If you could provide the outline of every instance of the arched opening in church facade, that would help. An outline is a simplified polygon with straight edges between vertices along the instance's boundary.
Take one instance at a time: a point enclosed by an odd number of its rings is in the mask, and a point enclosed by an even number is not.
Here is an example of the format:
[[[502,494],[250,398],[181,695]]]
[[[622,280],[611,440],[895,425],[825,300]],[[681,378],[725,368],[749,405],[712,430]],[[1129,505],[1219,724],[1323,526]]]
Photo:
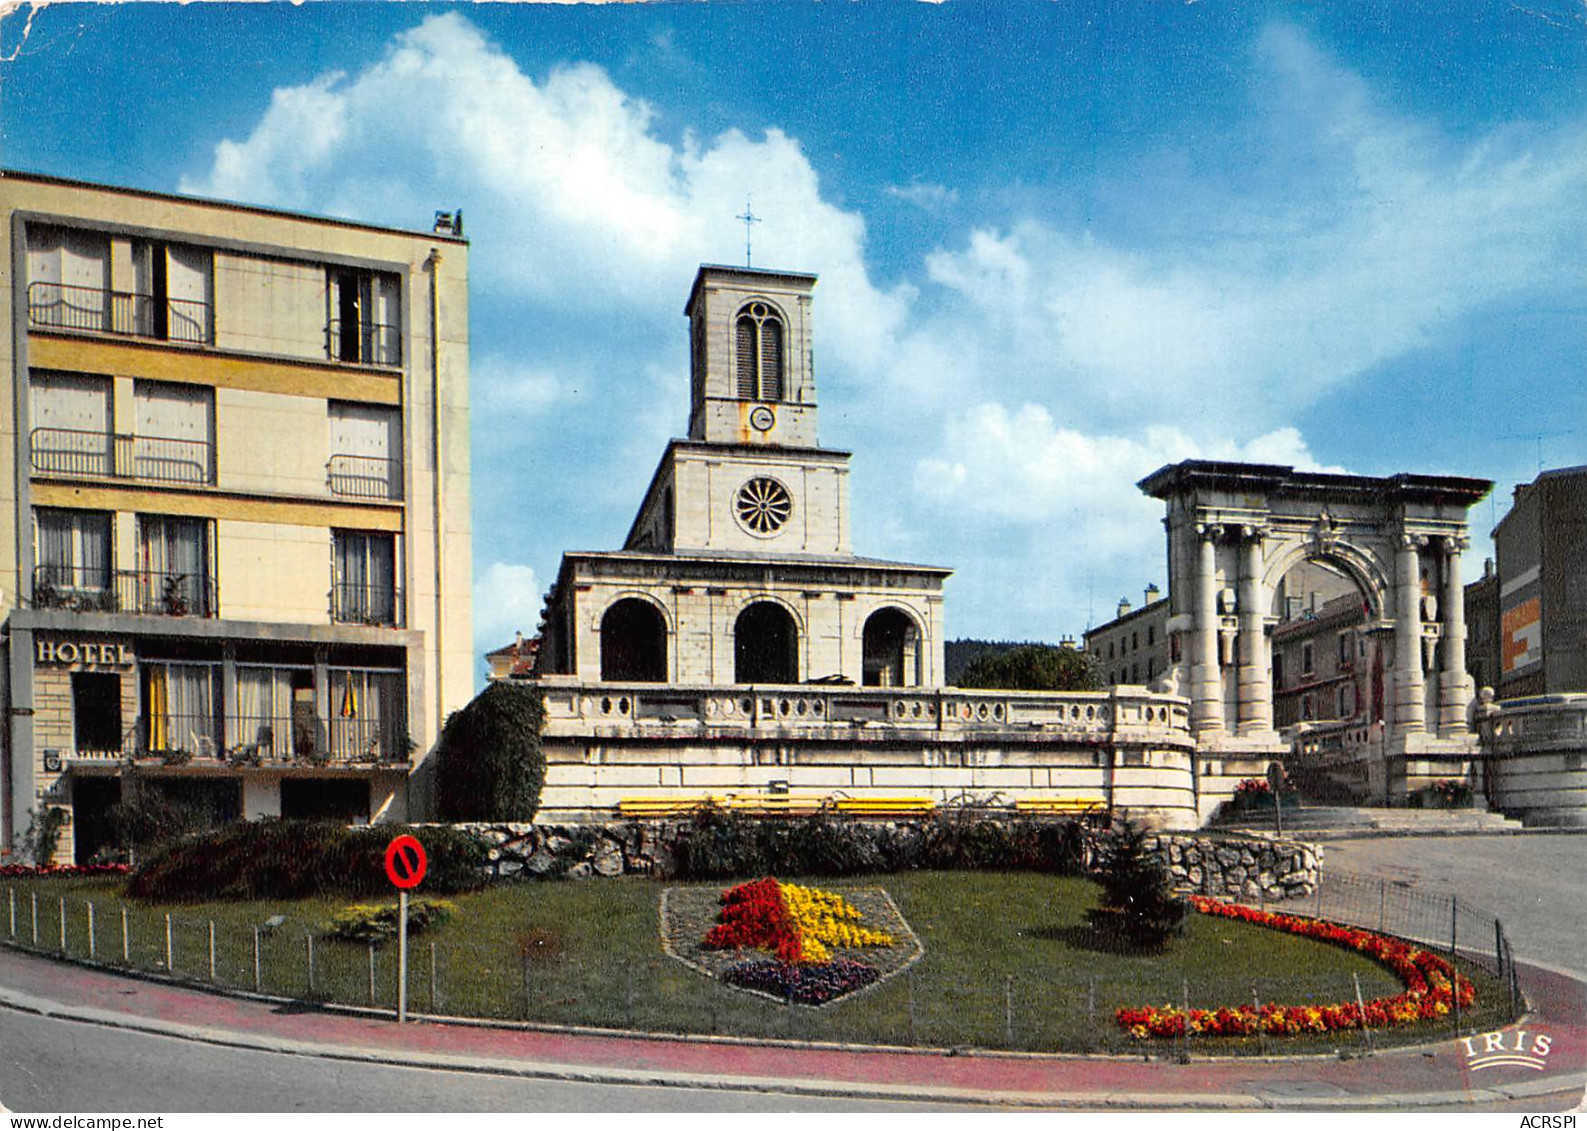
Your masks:
[[[897,607],[886,607],[871,614],[866,620],[862,635],[863,684],[867,686],[901,687],[919,685],[919,653],[920,633],[913,619]]]
[[[798,683],[798,630],[791,613],[774,601],[762,600],[750,604],[737,617],[734,628],[735,682],[740,684],[759,683]]]
[[[630,597],[615,601],[602,616],[600,632],[601,676],[603,681],[663,682],[667,679],[667,626],[661,612],[649,602],[637,597]]]

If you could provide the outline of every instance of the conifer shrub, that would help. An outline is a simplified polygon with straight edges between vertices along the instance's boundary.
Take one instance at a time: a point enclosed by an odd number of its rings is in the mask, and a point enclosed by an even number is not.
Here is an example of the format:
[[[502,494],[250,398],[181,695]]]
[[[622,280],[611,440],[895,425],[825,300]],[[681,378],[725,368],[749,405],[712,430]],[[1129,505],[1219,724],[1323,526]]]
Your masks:
[[[543,692],[539,685],[496,681],[446,720],[436,751],[436,803],[440,820],[456,822],[530,822],[538,809],[545,778],[545,761],[540,742],[545,714]]]
[[[1173,893],[1170,874],[1160,857],[1146,847],[1147,830],[1125,818],[1116,822],[1103,854],[1103,865],[1096,878],[1103,888],[1102,905],[1087,912],[1091,927],[1117,949],[1144,952],[1159,952],[1180,931],[1189,905]]]

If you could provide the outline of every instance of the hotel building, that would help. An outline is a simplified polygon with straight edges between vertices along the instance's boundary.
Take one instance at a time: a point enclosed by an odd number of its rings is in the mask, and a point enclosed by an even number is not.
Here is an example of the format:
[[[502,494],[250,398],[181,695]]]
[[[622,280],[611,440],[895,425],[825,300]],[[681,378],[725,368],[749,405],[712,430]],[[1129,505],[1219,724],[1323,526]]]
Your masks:
[[[448,218],[419,233],[7,171],[0,176],[7,306],[0,355],[10,394],[0,399],[0,438],[13,456],[0,462],[0,704],[6,709],[0,780],[0,847],[12,845],[48,809],[66,815],[54,859],[85,862],[110,841],[110,809],[137,789],[220,820],[271,816],[398,820],[427,805],[426,759],[444,718],[472,696],[466,244]]]

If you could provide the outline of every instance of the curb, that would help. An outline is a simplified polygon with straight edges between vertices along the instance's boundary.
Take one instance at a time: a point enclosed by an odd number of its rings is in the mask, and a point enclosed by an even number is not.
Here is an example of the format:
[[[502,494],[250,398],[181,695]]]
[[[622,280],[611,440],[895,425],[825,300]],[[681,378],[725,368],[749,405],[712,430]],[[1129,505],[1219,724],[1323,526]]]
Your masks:
[[[1464,1091],[1391,1095],[1358,1094],[1333,1097],[1292,1097],[1273,1094],[1254,1082],[1249,1093],[1184,1094],[1151,1092],[999,1092],[962,1088],[625,1069],[615,1067],[468,1058],[440,1053],[419,1053],[245,1035],[236,1032],[131,1016],[89,1007],[70,1007],[0,987],[0,1008],[47,1018],[230,1048],[351,1063],[578,1083],[780,1094],[793,1096],[913,1102],[937,1102],[979,1106],[1087,1110],[1220,1110],[1233,1111],[1394,1109],[1467,1106],[1474,1103],[1499,1102],[1587,1089],[1587,1073]]]

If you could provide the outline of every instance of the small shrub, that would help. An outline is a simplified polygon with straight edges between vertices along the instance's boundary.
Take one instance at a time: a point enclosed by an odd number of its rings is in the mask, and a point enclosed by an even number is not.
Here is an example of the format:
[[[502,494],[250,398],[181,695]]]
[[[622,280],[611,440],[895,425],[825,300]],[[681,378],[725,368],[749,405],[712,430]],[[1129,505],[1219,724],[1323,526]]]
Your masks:
[[[1087,913],[1093,929],[1123,949],[1147,952],[1161,951],[1171,937],[1180,931],[1189,904],[1173,894],[1170,875],[1160,856],[1146,849],[1146,831],[1129,820],[1120,820],[1115,827],[1098,880],[1103,888],[1102,906]]]
[[[399,927],[400,903],[383,904],[353,904],[339,910],[330,922],[323,926],[322,933],[325,937],[342,941],[372,944],[378,947],[396,938]],[[455,905],[445,900],[410,899],[408,910],[408,933],[411,937],[448,921],[456,911]]]
[[[36,865],[44,866],[52,864],[59,840],[68,820],[68,810],[57,806],[45,806],[41,809],[29,810],[30,823],[28,827],[17,839],[18,855],[29,859]]]
[[[425,848],[429,863],[424,885],[425,893],[450,894],[482,887],[487,847],[473,835],[447,827],[389,825],[353,828],[334,822],[266,819],[262,821],[239,822],[174,841],[150,857],[135,873],[126,890],[134,898],[179,902],[209,899],[296,899],[335,893],[357,895],[390,893],[390,885],[384,874],[384,850],[392,837],[405,832],[414,835]]]

